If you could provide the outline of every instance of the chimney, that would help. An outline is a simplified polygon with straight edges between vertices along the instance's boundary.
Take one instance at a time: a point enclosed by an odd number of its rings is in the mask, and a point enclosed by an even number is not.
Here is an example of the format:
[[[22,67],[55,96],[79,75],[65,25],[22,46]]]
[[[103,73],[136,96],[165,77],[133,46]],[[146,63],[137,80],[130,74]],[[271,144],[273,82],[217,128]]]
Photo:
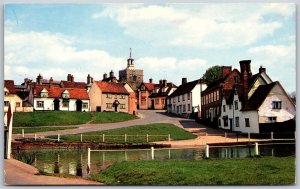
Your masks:
[[[222,78],[224,79],[227,75],[231,73],[232,67],[230,66],[222,66]]]
[[[88,74],[87,79],[87,84],[90,84],[91,83],[91,79],[90,74]]]
[[[114,77],[114,73],[112,69],[110,73],[110,78],[113,78]]]
[[[187,83],[187,78],[182,78],[182,85]]]
[[[51,87],[53,83],[53,78],[51,76],[49,82],[49,87]]]
[[[152,83],[153,81],[153,79],[151,77],[149,80],[149,83]]]
[[[67,81],[70,82],[71,82],[72,78],[71,74],[68,74],[67,77]]]
[[[162,85],[163,81],[161,80],[159,80],[159,84]]]
[[[264,68],[261,66],[260,65],[259,72],[259,73],[266,72],[266,68]]]
[[[36,79],[36,83],[39,85],[43,84],[42,83],[43,76],[42,78],[41,74],[39,74]]]
[[[248,73],[252,72],[251,71],[251,60],[242,60],[238,63],[240,63],[240,71],[242,75],[246,69],[247,74]]]
[[[74,82],[74,76],[72,74],[71,78],[71,82]]]
[[[244,100],[243,98],[244,102],[244,107],[246,103],[247,103],[248,99],[248,72],[247,74],[246,69],[243,74],[243,94]]]
[[[91,77],[91,83],[93,83],[93,77]]]
[[[105,72],[103,75],[103,80],[107,79],[107,74]]]
[[[166,87],[167,85],[167,80],[164,79],[163,82],[163,86]]]

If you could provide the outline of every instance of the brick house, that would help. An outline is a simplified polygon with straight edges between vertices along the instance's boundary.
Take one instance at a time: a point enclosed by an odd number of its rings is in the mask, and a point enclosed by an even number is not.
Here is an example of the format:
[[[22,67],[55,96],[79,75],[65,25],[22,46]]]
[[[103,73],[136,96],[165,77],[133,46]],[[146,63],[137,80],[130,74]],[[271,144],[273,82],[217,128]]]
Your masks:
[[[14,80],[4,80],[4,112],[7,112],[9,104],[11,105],[11,108],[13,112],[19,112],[23,111],[22,105],[23,101],[22,100],[17,94],[14,83]]]
[[[243,60],[238,63],[240,63],[240,68],[241,72],[236,69],[232,70],[232,66],[222,66],[221,71],[222,76],[221,79],[214,81],[208,85],[207,89],[201,93],[202,97],[201,99],[202,107],[202,111],[201,118],[204,123],[212,126],[217,127],[218,123],[218,118],[221,114],[222,98],[228,99],[232,94],[232,90],[236,88],[239,90],[247,90],[241,87],[247,85],[247,89],[249,92],[249,98],[258,86],[268,84],[272,82],[270,78],[266,73],[266,69],[261,67],[259,69],[259,73],[252,75],[251,68],[251,60]],[[246,77],[248,79],[243,79]]]
[[[155,84],[152,79],[149,79],[149,83],[143,82],[141,84],[138,89],[138,109],[144,109],[142,110],[150,109],[152,107],[152,103],[150,98],[149,97],[153,91],[153,90],[159,86],[159,84]]]
[[[91,87],[88,93],[89,97],[90,97],[91,107],[91,111],[97,111],[99,112],[108,111],[123,112],[128,113],[129,111],[129,93],[123,85],[122,83],[118,83],[104,82],[100,81],[102,82],[94,82]]]
[[[128,91],[129,95],[128,109],[128,113],[133,114],[135,114],[133,115],[137,114],[137,99],[136,94],[130,86],[126,83],[123,84],[126,90]]]

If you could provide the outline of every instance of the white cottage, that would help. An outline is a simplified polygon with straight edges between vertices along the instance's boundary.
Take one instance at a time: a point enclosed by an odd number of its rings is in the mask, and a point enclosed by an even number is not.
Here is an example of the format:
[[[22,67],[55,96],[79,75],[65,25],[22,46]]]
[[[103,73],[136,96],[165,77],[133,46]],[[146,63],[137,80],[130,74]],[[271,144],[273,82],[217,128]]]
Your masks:
[[[72,88],[64,88],[45,85],[38,85],[34,87],[34,110],[46,111],[49,110],[49,111],[54,110],[59,111],[57,110],[66,111],[90,111],[90,102],[88,94],[86,89]]]
[[[200,79],[188,83],[186,78],[182,78],[182,85],[181,85],[168,97],[167,104],[168,102],[167,108],[167,112],[182,115],[187,115],[187,116],[194,112],[201,113],[201,92],[205,90],[207,86],[205,82]]]
[[[243,94],[236,90],[227,98],[223,97],[222,102],[221,110],[221,114],[219,118],[219,126],[220,128],[234,131],[238,131],[244,133],[260,133],[260,124],[267,123],[273,123],[284,122],[293,119],[295,116],[296,110],[295,105],[289,97],[279,82],[278,81],[269,84],[263,85],[258,86],[249,99],[243,102]]]

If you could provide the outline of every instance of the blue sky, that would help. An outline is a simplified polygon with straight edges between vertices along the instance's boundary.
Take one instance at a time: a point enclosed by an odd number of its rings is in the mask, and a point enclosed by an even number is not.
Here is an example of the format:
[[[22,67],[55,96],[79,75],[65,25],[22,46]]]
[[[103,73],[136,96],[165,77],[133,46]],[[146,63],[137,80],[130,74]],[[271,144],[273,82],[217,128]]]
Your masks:
[[[252,74],[257,73],[260,65],[265,66],[269,76],[275,81],[280,81],[288,93],[296,91],[296,73],[295,42],[296,37],[295,20],[295,4],[245,4],[177,4],[6,4],[4,12],[4,65],[5,79],[14,79],[16,84],[20,84],[26,76],[33,79],[40,73],[46,78],[53,77],[54,80],[65,80],[68,73],[72,73],[77,81],[85,81],[88,73],[96,80],[102,79],[103,73],[107,73],[112,69],[118,77],[118,70],[125,69],[130,47],[137,68],[144,69],[144,81],[152,77],[156,83],[160,79],[164,78],[179,85],[182,77],[187,77],[188,81],[199,79],[208,68],[215,65],[226,65],[239,68],[239,60],[252,59]]]

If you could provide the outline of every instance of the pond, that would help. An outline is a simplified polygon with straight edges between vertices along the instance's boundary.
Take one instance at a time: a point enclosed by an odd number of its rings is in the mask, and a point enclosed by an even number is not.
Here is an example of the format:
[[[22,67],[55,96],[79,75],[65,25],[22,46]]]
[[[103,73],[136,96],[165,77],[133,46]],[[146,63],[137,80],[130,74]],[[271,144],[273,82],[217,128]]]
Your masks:
[[[151,150],[130,150],[108,151],[92,151],[90,161],[91,165],[89,172],[87,169],[88,155],[87,150],[66,150],[40,149],[38,150],[13,150],[13,156],[14,158],[36,167],[40,170],[47,173],[60,173],[79,176],[86,178],[91,174],[97,173],[105,168],[115,162],[126,161],[151,160]],[[186,148],[184,149],[155,149],[154,154],[154,160],[201,160],[205,158],[205,148]],[[242,147],[216,147],[218,148],[210,147],[210,158],[243,158],[255,155],[254,154],[254,148]],[[295,155],[295,144],[283,144],[279,145],[259,145],[259,152],[261,156],[272,156],[279,157]]]

